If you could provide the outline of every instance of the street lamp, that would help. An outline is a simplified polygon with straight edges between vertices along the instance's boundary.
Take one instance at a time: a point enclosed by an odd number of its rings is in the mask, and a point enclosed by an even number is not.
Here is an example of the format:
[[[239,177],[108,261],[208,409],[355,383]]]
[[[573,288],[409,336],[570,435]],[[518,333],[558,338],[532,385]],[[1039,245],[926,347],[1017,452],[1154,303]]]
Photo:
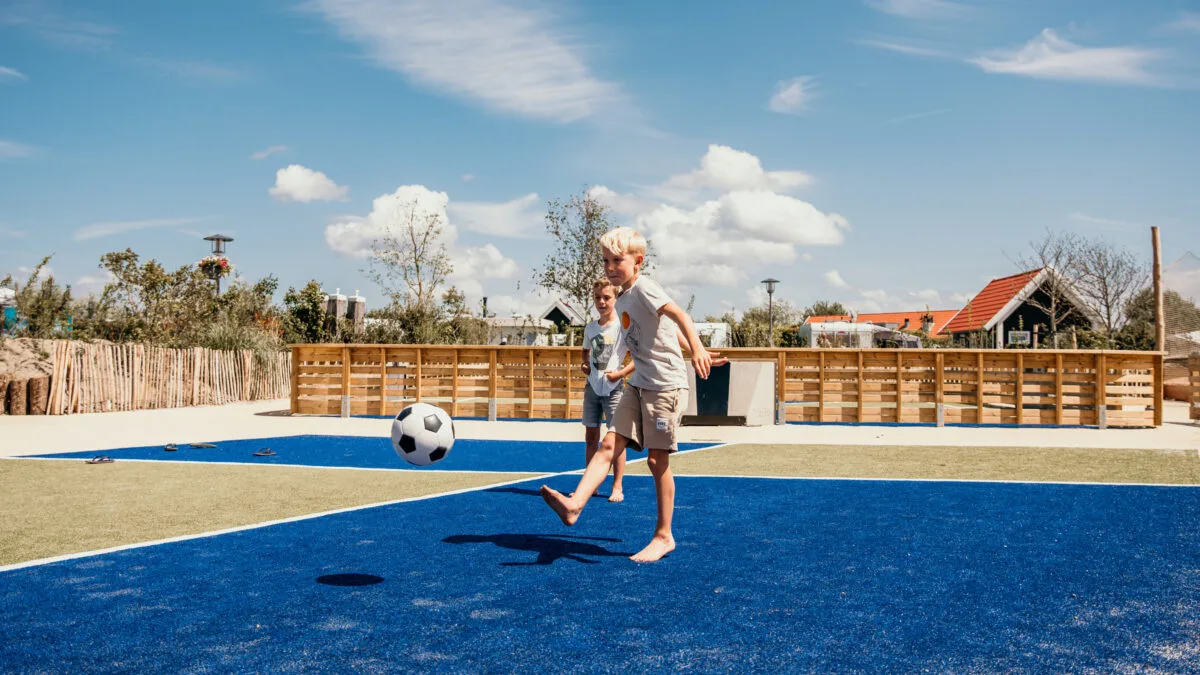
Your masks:
[[[225,252],[225,243],[233,241],[233,238],[220,234],[215,234],[204,238],[204,240],[212,242],[212,255],[218,257],[223,257]],[[217,295],[220,295],[220,272],[214,274],[216,283]]]
[[[769,346],[774,347],[773,317],[773,296],[775,289],[775,285],[780,281],[773,278],[767,278],[760,282],[766,285],[769,301],[768,313],[769,319]]]

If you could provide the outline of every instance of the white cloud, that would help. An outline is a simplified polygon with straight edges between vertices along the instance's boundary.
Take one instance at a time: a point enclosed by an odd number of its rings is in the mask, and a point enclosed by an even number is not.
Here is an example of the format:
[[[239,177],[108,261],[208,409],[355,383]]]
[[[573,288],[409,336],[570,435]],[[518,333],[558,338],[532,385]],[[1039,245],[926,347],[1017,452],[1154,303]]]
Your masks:
[[[1200,12],[1181,11],[1177,19],[1169,23],[1167,27],[1172,30],[1200,33]]]
[[[814,97],[813,90],[813,76],[801,76],[777,83],[775,92],[769,102],[768,107],[770,111],[787,114],[798,114],[806,108],[809,101]]]
[[[910,292],[906,295],[929,305],[933,308],[938,308],[941,304],[941,295],[936,289],[924,289],[918,291]]]
[[[941,50],[884,40],[859,40],[858,44],[866,46],[870,46],[912,56],[917,56],[943,59],[954,57],[947,52]]]
[[[604,205],[613,213],[621,215],[636,215],[651,210],[657,206],[656,202],[638,197],[634,195],[619,193],[603,185],[591,187],[588,191],[588,196]]]
[[[801,259],[806,262],[810,262],[814,259],[812,255],[812,254],[806,252],[801,254]]]
[[[27,234],[27,232],[23,230],[16,230],[3,227],[0,227],[0,237],[16,239],[23,239]]]
[[[110,236],[136,230],[182,225],[201,222],[204,218],[160,218],[129,221],[98,222],[87,225],[76,230],[73,236],[74,240],[81,241]]]
[[[866,0],[866,4],[873,9],[888,14],[914,19],[929,19],[954,17],[963,15],[967,8],[959,3],[948,0]]]
[[[951,294],[950,297],[951,302],[960,307],[971,301],[975,297],[971,294],[957,292]]]
[[[400,226],[410,218],[422,219],[433,215],[440,219],[443,229],[442,235],[444,243],[457,240],[457,231],[448,221],[446,208],[449,200],[447,193],[432,191],[421,185],[400,186],[394,193],[382,195],[374,200],[371,212],[365,217],[350,216],[342,217],[326,228],[326,243],[334,251],[351,257],[364,258],[369,257],[373,243],[391,233],[399,233]]]
[[[482,104],[488,108],[525,117],[566,123],[591,117],[620,97],[617,87],[594,77],[584,63],[580,49],[567,40],[566,31],[553,25],[551,12],[526,4],[515,6],[492,0],[413,0],[385,3],[372,0],[312,0],[308,5],[336,27],[343,37],[361,45],[380,66],[403,74],[419,85]]]
[[[810,184],[813,177],[800,171],[765,171],[757,156],[722,145],[710,145],[698,169],[691,172],[670,177],[664,184],[654,189],[656,194],[669,201],[685,202],[704,192],[725,192],[733,190],[767,190],[786,192]]]
[[[448,214],[456,224],[467,230],[502,237],[525,238],[537,235],[537,229],[543,223],[544,214],[540,209],[540,200],[535,192],[510,201],[497,203],[487,202],[453,202],[448,204],[447,209]]]
[[[1141,223],[1110,219],[1092,216],[1079,212],[1069,213],[1069,218],[1076,221],[1096,226],[1101,229],[1126,231],[1147,227]]]
[[[27,282],[29,277],[36,268],[28,266],[20,266],[16,268],[16,273],[13,275],[16,281],[23,284]],[[54,269],[49,264],[42,267],[38,277],[39,282],[56,276]]]
[[[0,66],[0,83],[11,83],[28,81],[28,77],[20,71],[10,67]]]
[[[349,188],[338,185],[323,173],[298,165],[292,165],[277,171],[275,185],[268,192],[281,202],[294,201],[302,202],[323,201],[344,201]]]
[[[73,290],[84,294],[102,291],[105,285],[116,278],[108,270],[104,270],[101,274],[91,275],[85,275],[79,278],[73,285]]]
[[[826,282],[832,286],[839,289],[845,289],[850,288],[849,284],[843,279],[838,270],[828,270],[823,276]]]
[[[519,275],[520,269],[515,261],[505,256],[493,245],[489,243],[481,247],[468,247],[457,252],[453,259],[454,275],[462,278],[483,279],[513,279]]]
[[[474,175],[470,173],[466,173],[460,178],[464,182],[471,182],[475,177]]]
[[[720,210],[717,216],[723,226],[763,241],[807,245],[836,245],[845,241],[841,230],[849,226],[841,215],[822,213],[811,204],[789,196],[777,194],[766,190],[749,191],[733,191],[719,198]]]
[[[1163,78],[1147,70],[1148,66],[1164,57],[1163,51],[1134,47],[1118,47],[1092,48],[1082,47],[1060,37],[1053,29],[1048,28],[1020,48],[996,51],[968,60],[986,72],[1044,79],[1149,86],[1167,84]]]
[[[254,160],[262,160],[275,154],[287,152],[290,148],[286,145],[273,145],[256,152],[249,157]]]
[[[30,157],[38,151],[35,147],[17,142],[0,139],[0,161]]]
[[[64,15],[49,3],[36,0],[27,0],[0,5],[0,26],[12,26],[23,30],[46,42],[65,48],[91,50],[107,49],[111,45],[112,37],[118,33],[116,28],[84,18],[78,13],[72,12],[70,16]]]

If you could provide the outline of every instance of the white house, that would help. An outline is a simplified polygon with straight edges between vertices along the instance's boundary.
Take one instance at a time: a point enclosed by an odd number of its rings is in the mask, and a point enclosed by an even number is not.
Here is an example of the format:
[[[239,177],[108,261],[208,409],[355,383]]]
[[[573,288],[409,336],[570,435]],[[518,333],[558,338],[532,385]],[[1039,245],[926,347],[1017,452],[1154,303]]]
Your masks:
[[[554,322],[548,319],[535,319],[531,317],[517,317],[489,317],[483,320],[489,325],[488,343],[495,345],[509,345],[544,346],[549,344],[549,333],[557,327]]]

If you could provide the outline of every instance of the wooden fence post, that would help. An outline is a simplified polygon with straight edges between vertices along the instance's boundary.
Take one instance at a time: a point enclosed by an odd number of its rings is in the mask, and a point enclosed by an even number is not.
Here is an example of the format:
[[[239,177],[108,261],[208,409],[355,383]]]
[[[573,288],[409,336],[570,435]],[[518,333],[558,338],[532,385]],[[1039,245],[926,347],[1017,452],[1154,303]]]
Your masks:
[[[787,423],[787,389],[786,385],[787,373],[787,365],[786,352],[781,349],[777,352],[776,381],[776,397],[777,401],[776,422],[777,425],[783,425]]]
[[[1097,426],[1101,429],[1107,429],[1107,374],[1106,355],[1102,352],[1096,354],[1095,371],[1096,378],[1095,387],[1095,401]]]
[[[341,417],[348,418],[350,414],[351,399],[350,396],[350,346],[344,346],[342,350],[342,355],[341,402]]]
[[[937,427],[945,427],[944,390],[945,371],[944,368],[944,352],[938,351],[935,361],[935,374],[936,380],[935,385],[936,413]]]
[[[818,422],[824,422],[825,412],[825,351],[818,351]]]
[[[498,371],[497,354],[497,349],[489,349],[489,386],[488,421],[496,421],[498,412],[497,397]]]
[[[1063,367],[1063,356],[1061,352],[1055,354],[1055,425],[1061,425],[1063,418],[1063,375],[1062,371]]]
[[[290,382],[289,393],[291,414],[295,415],[299,413],[299,390],[300,360],[299,351],[303,348],[293,347],[291,355],[290,374]]]
[[[527,418],[532,419],[534,415],[534,348],[530,347],[528,353],[528,405]]]
[[[1023,425],[1024,393],[1024,373],[1023,352],[1016,353],[1016,380],[1015,393],[1016,401],[1015,405],[1016,409],[1016,422],[1017,426]]]

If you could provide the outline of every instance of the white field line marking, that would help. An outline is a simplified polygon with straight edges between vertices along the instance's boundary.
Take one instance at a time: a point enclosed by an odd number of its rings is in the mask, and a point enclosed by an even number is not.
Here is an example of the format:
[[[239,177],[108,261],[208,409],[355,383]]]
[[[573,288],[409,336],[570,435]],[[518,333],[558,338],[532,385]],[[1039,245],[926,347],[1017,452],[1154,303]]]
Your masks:
[[[545,480],[558,476],[583,473],[583,468],[571,471],[552,473],[533,473],[525,478],[481,486],[334,510],[257,523],[219,530],[131,544],[91,551],[68,554],[18,563],[0,567],[0,573],[37,566],[134,549],[216,536],[266,527],[373,508],[450,496],[539,480]],[[17,457],[6,457],[5,459],[36,459],[52,461],[87,461],[79,458]],[[170,460],[140,459],[120,461],[167,462],[182,464],[201,464],[206,463],[186,460]],[[417,470],[397,469],[357,469],[362,470],[400,471],[417,473]],[[516,471],[508,472],[446,472],[441,473],[521,473]],[[706,447],[674,453],[677,455],[711,448]],[[350,467],[305,467],[310,468],[354,468]],[[227,463],[245,467],[246,463]],[[302,465],[269,465],[298,467]],[[631,461],[646,461],[645,457]],[[215,462],[206,462],[210,464],[227,464]]]
[[[18,563],[0,567],[0,573],[31,567],[134,549],[216,536],[323,517],[333,515],[409,502],[414,502],[496,488],[551,477],[557,474],[536,474],[525,478],[480,486],[345,508],[269,521],[212,531],[145,542],[141,542],[97,550],[63,555]]]
[[[187,460],[177,459],[115,458],[113,462],[131,462],[200,465],[234,466],[241,467],[251,466],[260,467],[322,469],[364,471],[411,473],[464,474],[501,474],[522,473],[537,474],[542,473],[537,471],[521,471],[517,470],[503,471],[420,469],[396,468],[310,465],[246,461],[242,462],[230,461]],[[87,458],[75,457],[0,457],[6,460],[26,460],[60,462],[86,462]]]
[[[705,474],[690,474],[674,473],[675,478],[757,479],[784,480],[889,482],[968,483],[1027,485],[1101,486],[1134,487],[1200,488],[1200,484],[1129,483],[1111,482],[1014,480],[980,479],[925,478],[846,477],[802,476],[731,475]],[[625,476],[642,478],[647,476],[634,474]]]
[[[677,451],[671,454],[672,458],[687,454],[715,449],[732,445],[736,445],[736,443],[720,443],[714,445],[691,449],[687,450]],[[631,459],[627,459],[627,464],[638,463],[643,463],[648,461],[648,451],[640,451],[630,450],[627,452],[636,453],[641,456]],[[579,471],[570,473],[582,473],[582,470]]]

